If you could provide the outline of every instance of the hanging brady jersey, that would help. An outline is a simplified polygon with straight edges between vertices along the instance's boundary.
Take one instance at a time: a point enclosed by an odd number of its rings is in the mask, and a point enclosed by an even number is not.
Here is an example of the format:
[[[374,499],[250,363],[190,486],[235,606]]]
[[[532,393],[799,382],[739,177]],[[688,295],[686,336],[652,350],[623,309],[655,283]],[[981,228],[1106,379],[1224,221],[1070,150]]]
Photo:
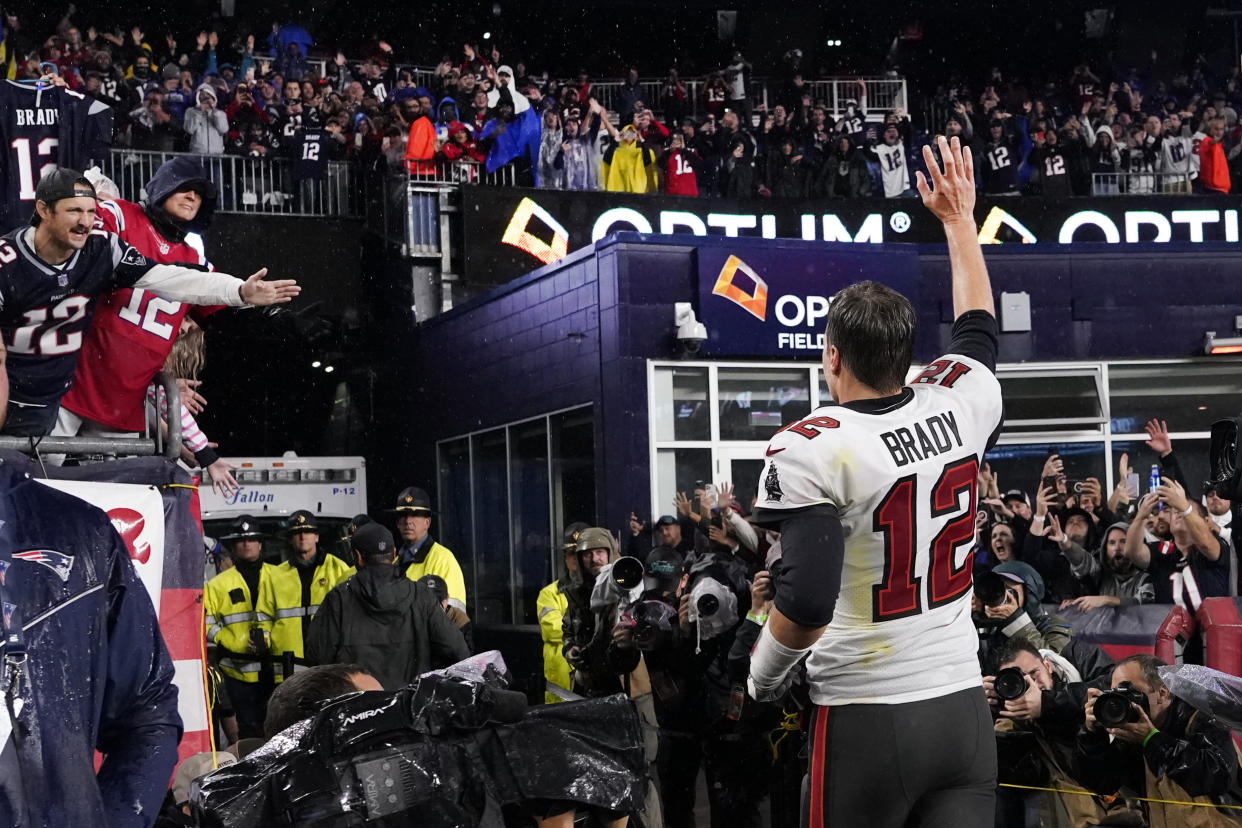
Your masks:
[[[985,365],[966,356],[949,354],[934,362],[898,395],[879,408],[870,401],[820,408],[775,435],[767,449],[757,506],[767,510],[786,510],[824,504],[835,508],[844,531],[845,544],[840,590],[832,620],[810,654],[807,671],[815,704],[898,703],[928,699],[979,685],[978,642],[971,616],[971,551],[975,537],[976,480],[979,464],[1002,418],[1000,383]]]
[[[296,130],[293,142],[294,164],[294,180],[321,179],[326,176],[332,139],[327,130],[317,127]]]
[[[6,80],[0,83],[0,159],[0,233],[27,223],[34,210],[35,186],[44,173],[59,165],[82,171],[94,163],[103,161],[112,141],[113,111],[102,103],[65,88]]]
[[[84,247],[62,264],[52,266],[38,257],[32,248],[33,228],[19,228],[0,237],[0,333],[8,350],[7,365],[12,402],[54,406],[72,383],[77,359],[94,310],[95,298],[109,290],[133,285],[156,264],[114,235],[92,231]]]
[[[71,389],[62,400],[62,405],[75,414],[121,431],[142,432],[145,422],[144,405],[148,385],[167,359],[186,313],[193,312],[199,319],[219,309],[194,306],[166,299],[139,288],[121,288],[100,299],[80,355]],[[202,250],[186,241],[171,244],[158,233],[140,205],[122,200],[99,202],[95,227],[116,234],[154,263],[209,266]]]
[[[874,147],[881,169],[884,194],[884,198],[895,198],[899,196],[910,188],[908,167],[906,163],[904,142],[900,141],[892,145],[880,143]]]

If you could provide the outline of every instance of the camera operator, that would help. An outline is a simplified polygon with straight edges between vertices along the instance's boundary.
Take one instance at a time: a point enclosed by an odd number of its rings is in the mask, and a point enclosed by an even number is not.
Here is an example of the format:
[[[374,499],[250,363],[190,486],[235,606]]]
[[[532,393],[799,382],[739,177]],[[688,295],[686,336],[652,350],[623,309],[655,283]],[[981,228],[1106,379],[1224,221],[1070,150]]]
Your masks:
[[[1113,670],[1113,661],[1097,647],[1072,640],[1064,652],[1041,651],[1023,638],[1009,640],[998,655],[999,668],[995,676],[984,676],[984,688],[997,720],[998,781],[1020,786],[1081,787],[1069,777],[1076,735],[1083,722],[1083,707],[1088,687],[1107,687]],[[1004,816],[1003,824],[1030,824],[1023,812],[1033,810],[1041,815],[1040,824],[1083,824],[1086,818],[1104,816],[1092,800],[1083,797],[1003,789],[998,792],[998,807]]]
[[[1192,800],[1199,803],[1238,804],[1239,760],[1228,729],[1211,716],[1195,710],[1190,704],[1172,695],[1157,671],[1164,663],[1150,654],[1138,654],[1121,660],[1114,669],[1109,693],[1089,688],[1084,709],[1084,725],[1078,735],[1073,764],[1074,776],[1095,792],[1109,796],[1124,787],[1156,801],[1146,802],[1148,824],[1154,828],[1186,824],[1189,811],[1205,821],[1194,823],[1209,826],[1238,824],[1218,810],[1170,804]]]
[[[1006,642],[1013,638],[1022,638],[1041,650],[1062,651],[1071,639],[1072,630],[1067,624],[1046,614],[1040,603],[1044,594],[1043,580],[1033,567],[1023,562],[1009,561],[998,565],[991,570],[976,573],[972,605],[972,614],[979,636],[979,660],[986,673]]]
[[[657,726],[649,674],[641,651],[633,646],[633,627],[620,610],[621,601],[630,597],[636,585],[625,586],[614,580],[612,571],[620,558],[618,542],[607,528],[593,527],[580,531],[576,548],[577,572],[570,575],[571,587],[565,591],[566,605],[563,621],[563,652],[573,671],[574,690],[587,697],[600,697],[624,691],[633,702],[643,723],[646,761],[650,764],[655,762],[658,746]],[[653,783],[649,783],[643,817],[644,825],[655,828],[663,824],[659,796]]]

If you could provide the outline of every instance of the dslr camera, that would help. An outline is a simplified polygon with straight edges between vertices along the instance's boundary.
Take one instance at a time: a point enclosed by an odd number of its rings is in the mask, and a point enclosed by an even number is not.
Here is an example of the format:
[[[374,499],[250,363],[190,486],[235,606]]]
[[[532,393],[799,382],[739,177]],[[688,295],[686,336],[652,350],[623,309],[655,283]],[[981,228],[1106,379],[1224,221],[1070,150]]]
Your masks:
[[[996,607],[1005,603],[1007,595],[1011,590],[1010,583],[1006,578],[989,570],[975,572],[973,580],[973,587],[974,595],[987,607]]]
[[[1014,701],[1022,697],[1027,692],[1028,686],[1026,676],[1018,666],[1011,666],[998,671],[994,678],[993,684],[997,697],[1003,701]]]
[[[1126,723],[1138,721],[1138,712],[1135,708],[1135,704],[1150,716],[1146,693],[1127,681],[1110,690],[1103,693],[1097,698],[1092,708],[1093,714],[1100,727],[1107,728],[1118,727]]]

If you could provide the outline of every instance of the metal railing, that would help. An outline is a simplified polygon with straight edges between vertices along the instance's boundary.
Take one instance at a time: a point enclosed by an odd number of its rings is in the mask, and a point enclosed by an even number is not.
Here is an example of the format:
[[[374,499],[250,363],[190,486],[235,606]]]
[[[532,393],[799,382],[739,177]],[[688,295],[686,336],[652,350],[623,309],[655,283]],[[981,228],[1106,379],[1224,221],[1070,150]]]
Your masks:
[[[410,182],[418,184],[477,184],[487,186],[516,186],[516,169],[513,164],[505,164],[493,172],[488,172],[484,163],[459,160],[450,162],[438,161],[414,162],[408,172]]]
[[[159,372],[154,379],[154,385],[165,394],[167,401],[167,431],[151,427],[150,422],[144,436],[129,438],[110,438],[82,436],[67,437],[61,436],[27,437],[0,435],[0,449],[17,451],[34,456],[65,455],[112,457],[123,456],[164,456],[167,460],[176,461],[181,455],[182,442],[180,394],[174,378],[165,372]]]
[[[353,165],[345,161],[329,161],[323,178],[296,180],[293,160],[288,158],[217,155],[148,151],[117,148],[112,150],[102,172],[116,183],[123,198],[138,201],[145,197],[144,185],[161,165],[174,157],[188,155],[201,159],[211,179],[217,186],[217,212],[229,213],[299,216],[355,216],[360,213]]]
[[[1125,172],[1114,173],[1093,173],[1092,178],[1092,196],[1159,194],[1166,195],[1192,194],[1192,177],[1189,173]]]

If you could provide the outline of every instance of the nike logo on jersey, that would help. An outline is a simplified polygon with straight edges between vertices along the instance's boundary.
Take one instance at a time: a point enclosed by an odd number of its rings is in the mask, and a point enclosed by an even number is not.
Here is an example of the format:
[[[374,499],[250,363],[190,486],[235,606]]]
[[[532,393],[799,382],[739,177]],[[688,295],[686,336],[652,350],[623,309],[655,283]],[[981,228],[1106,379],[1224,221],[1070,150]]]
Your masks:
[[[776,448],[768,447],[766,450],[766,456],[769,457],[773,456],[785,450],[785,448]]]
[[[880,438],[897,466],[902,467],[964,446],[955,416],[951,410],[928,417],[922,421],[881,433]]]

